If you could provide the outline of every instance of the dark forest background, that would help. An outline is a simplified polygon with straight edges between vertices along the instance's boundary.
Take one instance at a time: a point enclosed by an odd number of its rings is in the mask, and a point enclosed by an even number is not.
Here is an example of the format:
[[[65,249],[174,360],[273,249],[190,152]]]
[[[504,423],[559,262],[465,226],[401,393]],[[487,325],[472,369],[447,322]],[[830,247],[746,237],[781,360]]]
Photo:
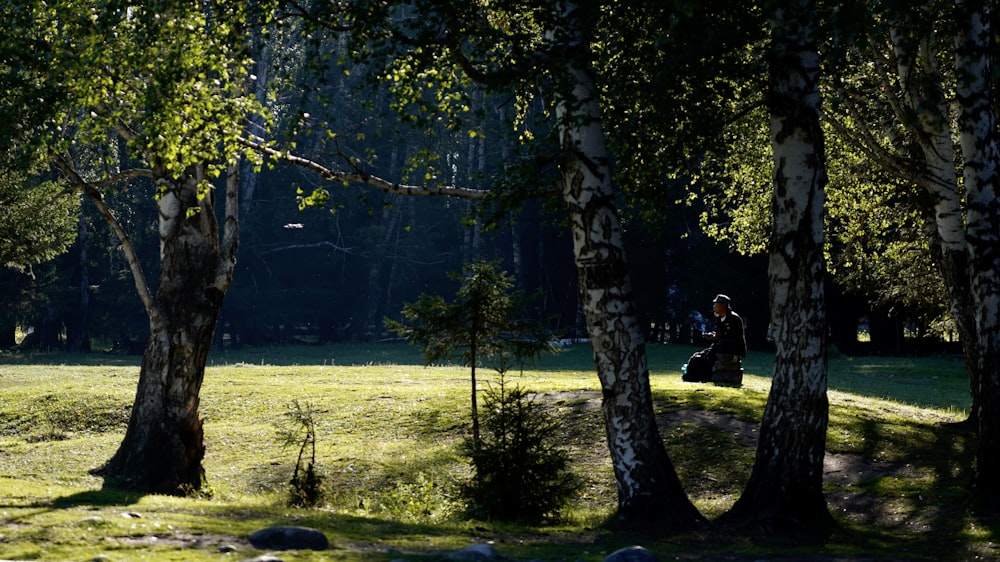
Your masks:
[[[311,178],[299,169],[288,167],[261,171],[252,199],[243,205],[242,240],[234,283],[227,296],[216,340],[216,346],[247,346],[387,340],[392,337],[383,326],[383,317],[397,318],[404,302],[414,301],[422,292],[452,296],[458,285],[447,276],[472,259],[499,260],[526,293],[537,294],[534,311],[564,338],[586,337],[578,312],[575,273],[567,230],[560,227],[559,209],[545,209],[539,201],[528,201],[512,219],[495,229],[479,229],[470,203],[442,198],[415,198],[342,188],[325,207],[300,208],[296,191]],[[93,210],[84,204],[77,240],[68,252],[29,271],[0,270],[0,345],[5,348],[141,353],[148,331],[146,318],[116,241]],[[632,217],[625,228],[638,310],[646,322],[648,342],[700,343],[698,333],[710,323],[711,300],[716,293],[727,293],[744,319],[751,349],[768,350],[767,258],[741,256],[697,230],[697,208],[686,208],[667,225],[654,225]],[[921,315],[900,304],[871,305],[865,295],[849,294],[830,283],[830,332],[835,346],[844,353],[913,354],[940,352],[945,343],[926,337]],[[142,255],[147,272],[155,273],[158,252],[154,217],[130,216],[132,240]],[[151,194],[139,184],[111,201],[119,214],[156,211],[149,205],[128,204]]]

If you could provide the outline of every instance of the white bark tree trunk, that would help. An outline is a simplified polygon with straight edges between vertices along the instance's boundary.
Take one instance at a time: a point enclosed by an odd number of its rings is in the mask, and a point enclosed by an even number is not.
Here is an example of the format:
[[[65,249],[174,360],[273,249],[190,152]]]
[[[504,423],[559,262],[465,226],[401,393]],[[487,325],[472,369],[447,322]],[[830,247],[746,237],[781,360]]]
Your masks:
[[[940,258],[939,267],[950,301],[950,309],[962,344],[967,368],[970,374],[970,390],[972,397],[971,420],[977,419],[980,408],[978,389],[981,373],[979,362],[980,348],[977,343],[975,320],[975,305],[973,301],[965,231],[965,218],[955,165],[956,156],[952,135],[951,119],[942,88],[943,79],[937,60],[937,52],[933,45],[933,37],[921,37],[919,43],[907,35],[908,25],[898,21],[891,29],[891,37],[902,94],[909,112],[917,118],[912,121],[912,127],[924,158],[925,168],[920,175],[922,185],[929,196],[937,231],[930,238],[930,243],[937,245],[935,253]]]
[[[966,193],[966,239],[968,246],[972,297],[974,303],[979,375],[977,392],[980,403],[977,429],[979,434],[976,469],[973,482],[979,507],[994,512],[1000,511],[1000,485],[995,477],[1000,470],[1000,197],[1000,143],[991,92],[991,32],[989,4],[983,0],[960,0],[956,3],[959,29],[956,48],[957,97],[959,104],[959,130],[964,164],[963,176]]]
[[[559,53],[564,53],[565,68],[557,69],[555,102],[562,152],[560,167],[563,197],[567,205],[571,226],[580,297],[603,394],[602,404],[607,438],[618,489],[618,516],[625,522],[659,522],[672,530],[699,524],[703,519],[684,492],[664,446],[655,420],[643,334],[635,308],[631,283],[628,273],[608,153],[601,124],[599,101],[590,65],[590,52],[580,7],[571,1],[562,5],[562,21],[549,35]]]
[[[769,273],[772,325],[777,351],[771,388],[762,422],[754,467],[744,493],[722,520],[770,534],[823,537],[835,527],[822,490],[823,463],[828,419],[826,325],[824,294],[823,229],[824,188],[826,183],[824,144],[819,121],[819,56],[815,39],[815,5],[813,0],[781,0],[773,16],[769,100],[771,139],[775,167],[772,203],[774,225],[770,243]]]

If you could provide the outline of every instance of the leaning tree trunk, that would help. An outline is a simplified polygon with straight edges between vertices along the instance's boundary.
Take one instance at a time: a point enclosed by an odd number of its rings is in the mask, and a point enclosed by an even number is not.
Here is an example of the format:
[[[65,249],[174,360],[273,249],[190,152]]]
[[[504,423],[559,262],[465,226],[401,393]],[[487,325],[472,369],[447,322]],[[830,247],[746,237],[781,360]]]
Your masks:
[[[966,191],[967,223],[966,237],[968,244],[972,296],[975,303],[976,336],[979,349],[979,400],[977,463],[973,483],[980,508],[993,512],[1000,512],[1000,484],[996,477],[1000,469],[1000,317],[1000,191],[1000,142],[991,92],[991,32],[989,4],[983,0],[960,0],[956,3],[959,29],[956,54],[957,97],[959,104],[959,129],[964,163],[963,174]]]
[[[974,423],[980,412],[979,381],[982,375],[979,359],[982,351],[978,343],[975,321],[976,307],[972,294],[965,220],[955,165],[955,149],[952,137],[951,117],[943,90],[943,79],[931,36],[913,37],[916,27],[901,19],[892,26],[891,37],[903,97],[910,115],[907,119],[923,155],[925,168],[921,176],[921,184],[929,196],[927,212],[933,216],[936,231],[929,232],[929,242],[949,298],[950,310],[958,332],[970,381],[971,400],[970,420]],[[913,9],[930,12],[931,8],[924,5],[907,8],[900,18],[911,18]]]
[[[221,245],[211,192],[199,198],[199,185],[205,178],[199,169],[176,182],[159,181],[163,190],[158,202],[160,216],[161,270],[155,298],[144,298],[150,320],[150,336],[145,349],[136,396],[125,437],[117,452],[97,473],[105,477],[105,485],[165,494],[190,493],[199,489],[204,479],[202,461],[205,451],[199,408],[199,396],[207,358],[225,293],[231,281],[236,247],[236,214],[239,179],[233,166],[226,184],[226,230]],[[144,285],[137,282],[142,295]]]
[[[570,2],[566,6],[564,27],[555,30],[549,35],[563,45],[567,65],[556,87],[556,103],[563,155],[561,163],[562,190],[571,223],[580,296],[603,394],[602,406],[607,438],[618,489],[618,517],[625,523],[660,523],[668,530],[677,530],[701,523],[703,518],[687,498],[665,449],[655,420],[644,341],[635,308],[631,284],[627,270],[608,152],[601,125],[599,104],[590,64],[589,44],[581,27],[579,8]]]
[[[824,188],[826,181],[823,139],[818,116],[820,99],[818,89],[819,57],[815,41],[814,0],[781,0],[773,16],[769,102],[775,168],[772,206],[775,224],[770,243],[769,273],[772,325],[777,351],[771,388],[761,426],[755,462],[748,484],[733,508],[723,516],[723,521],[747,526],[767,534],[813,537],[827,536],[835,523],[827,508],[822,486],[826,432],[828,423],[826,325],[824,296],[823,229]]]

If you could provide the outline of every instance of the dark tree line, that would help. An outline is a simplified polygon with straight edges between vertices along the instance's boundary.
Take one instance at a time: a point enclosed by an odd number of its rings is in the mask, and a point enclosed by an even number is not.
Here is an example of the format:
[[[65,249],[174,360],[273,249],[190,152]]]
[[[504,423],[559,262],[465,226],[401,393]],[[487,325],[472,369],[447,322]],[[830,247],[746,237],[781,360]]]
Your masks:
[[[423,292],[450,287],[445,274],[473,256],[500,259],[527,292],[542,291],[537,316],[551,320],[551,328],[566,336],[582,336],[567,238],[550,212],[537,201],[526,203],[516,222],[498,230],[481,232],[478,253],[462,249],[468,206],[368,192],[363,199],[346,189],[330,209],[298,208],[295,189],[312,181],[300,169],[286,167],[261,172],[251,211],[245,217],[236,276],[224,304],[216,346],[249,346],[377,340],[388,337],[380,319],[397,315],[403,305]],[[20,343],[22,349],[141,353],[148,329],[127,268],[115,241],[92,209],[83,205],[82,233],[66,253],[27,272],[7,269],[2,272],[1,342],[7,350]],[[737,256],[697,232],[683,238],[678,230],[684,218],[657,229],[635,218],[625,233],[639,309],[649,341],[691,343],[710,313],[707,303],[716,292],[728,292],[747,321],[751,349],[769,350],[765,268],[762,258]],[[924,354],[940,348],[914,338],[910,331],[919,318],[891,305],[873,306],[867,299],[832,288],[834,342],[846,353]],[[151,216],[131,217],[131,236],[148,270],[156,271],[158,251]],[[120,212],[141,211],[142,205],[129,204],[151,192],[138,183],[122,196]],[[870,334],[870,341],[858,342],[859,319]],[[18,328],[33,330],[30,338],[14,338]],[[515,268],[514,239],[521,245]]]

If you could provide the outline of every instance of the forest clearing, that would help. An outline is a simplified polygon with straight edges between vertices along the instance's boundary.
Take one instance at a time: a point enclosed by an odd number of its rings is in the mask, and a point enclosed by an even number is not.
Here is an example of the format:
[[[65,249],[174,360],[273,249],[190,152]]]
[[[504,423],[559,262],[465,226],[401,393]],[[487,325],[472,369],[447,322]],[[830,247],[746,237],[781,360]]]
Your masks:
[[[0,372],[0,558],[23,560],[242,560],[265,554],[248,543],[248,535],[268,525],[299,525],[318,529],[330,539],[330,550],[281,551],[281,560],[434,560],[472,544],[489,543],[507,560],[600,560],[618,548],[639,543],[661,560],[996,560],[998,523],[969,515],[967,486],[974,456],[974,434],[960,423],[967,417],[968,383],[960,359],[949,357],[907,358],[832,357],[830,363],[830,413],[824,483],[828,506],[842,529],[822,545],[766,544],[712,528],[669,536],[650,530],[620,529],[607,524],[615,509],[615,486],[601,419],[600,393],[588,346],[576,345],[520,373],[508,373],[508,384],[520,385],[558,421],[557,442],[569,452],[571,470],[584,481],[576,499],[556,518],[536,526],[473,520],[465,515],[454,490],[471,474],[457,447],[469,431],[468,372],[459,366],[423,366],[414,349],[401,345],[344,345],[254,349],[211,356],[201,397],[205,429],[205,485],[197,497],[175,497],[102,489],[102,480],[87,473],[111,457],[127,422],[138,374],[138,357],[97,354],[2,356]],[[771,353],[750,352],[742,388],[681,382],[680,367],[693,347],[653,344],[649,349],[655,412],[668,451],[690,500],[710,520],[727,510],[739,495],[753,467],[757,430],[770,385]],[[317,470],[324,476],[324,502],[315,508],[290,508],[287,491],[297,452],[278,438],[283,419],[294,402],[310,404],[316,421]]]

